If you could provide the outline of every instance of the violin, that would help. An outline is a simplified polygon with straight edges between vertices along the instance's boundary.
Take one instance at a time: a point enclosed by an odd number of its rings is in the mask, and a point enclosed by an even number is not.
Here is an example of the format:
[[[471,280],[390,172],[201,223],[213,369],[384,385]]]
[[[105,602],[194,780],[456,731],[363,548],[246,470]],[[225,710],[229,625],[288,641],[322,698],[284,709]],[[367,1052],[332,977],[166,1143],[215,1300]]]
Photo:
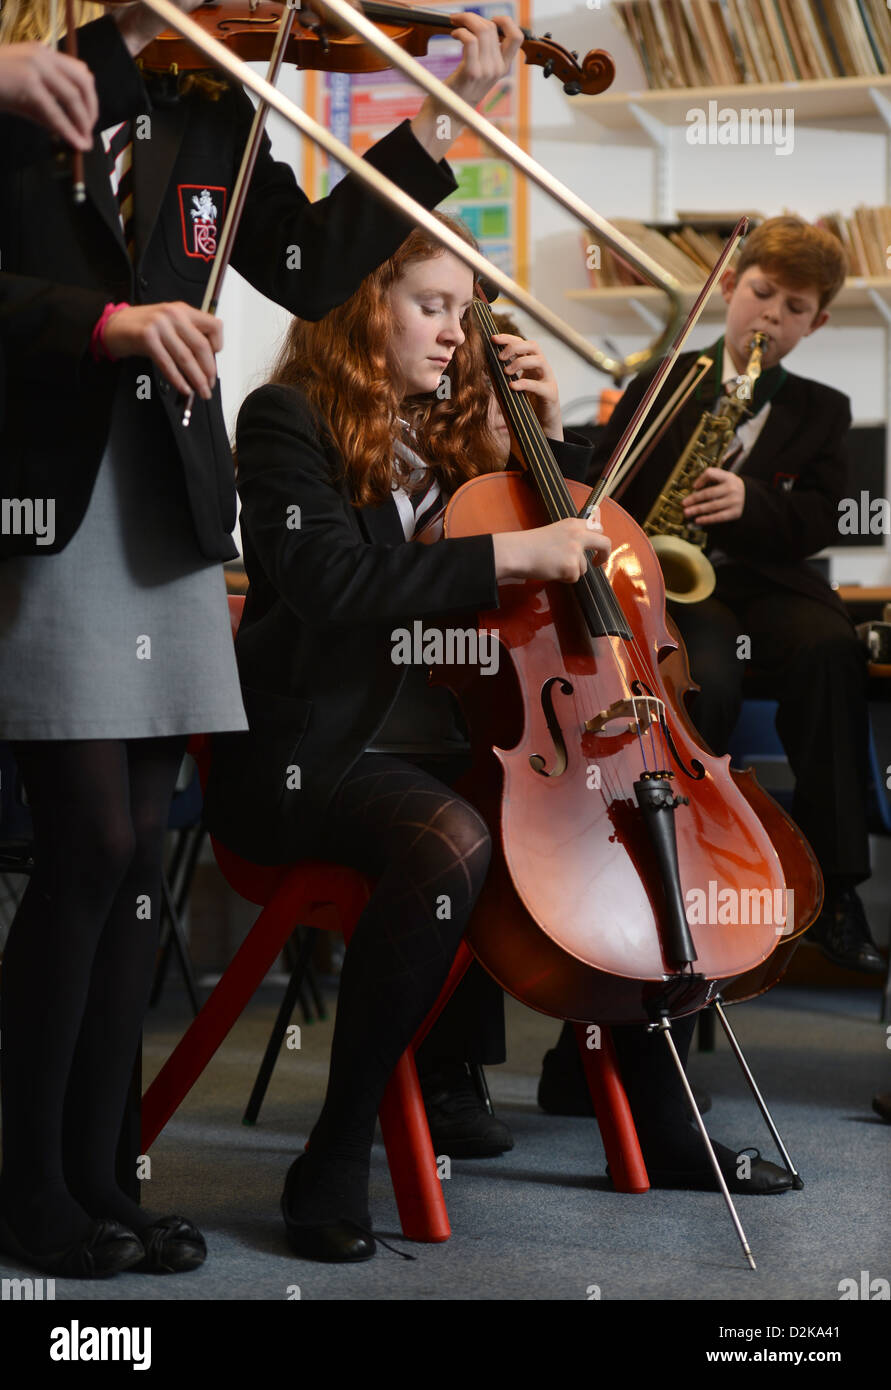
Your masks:
[[[602,525],[614,542],[611,556],[572,587],[530,580],[501,585],[499,610],[478,615],[479,625],[497,637],[504,657],[497,674],[482,679],[472,668],[450,668],[444,677],[463,707],[471,736],[474,766],[457,788],[485,816],[493,836],[493,861],[466,938],[483,965],[509,993],[541,1012],[582,1022],[639,1023],[696,1012],[728,983],[766,963],[781,939],[772,916],[746,910],[765,891],[771,905],[786,901],[783,866],[764,823],[730,773],[728,759],[715,757],[702,744],[658,658],[677,645],[666,621],[664,585],[657,560],[641,528],[615,502],[602,502]],[[589,489],[562,478],[528,398],[509,390],[502,365],[489,344],[490,366],[523,471],[481,475],[464,484],[451,499],[444,521],[447,537],[526,529],[579,514]],[[739,907],[732,922],[702,920],[686,910],[690,891]],[[473,306],[488,341],[495,330],[486,302],[475,298]]]
[[[214,0],[194,11],[190,17],[243,61],[268,61],[271,56],[284,5],[267,0]],[[301,26],[296,19],[285,49],[284,61],[304,69],[355,74],[387,68],[387,61],[358,36],[324,28]],[[598,94],[610,86],[615,76],[615,67],[609,52],[593,49],[581,60],[546,34],[541,39],[524,30],[523,51],[528,64],[542,67],[545,77],[558,76],[568,94]],[[444,13],[368,0],[362,12],[409,54],[416,57],[426,55],[430,36],[451,32],[458,24]],[[166,30],[144,49],[138,60],[146,71],[186,71],[207,68],[207,59],[177,33]]]

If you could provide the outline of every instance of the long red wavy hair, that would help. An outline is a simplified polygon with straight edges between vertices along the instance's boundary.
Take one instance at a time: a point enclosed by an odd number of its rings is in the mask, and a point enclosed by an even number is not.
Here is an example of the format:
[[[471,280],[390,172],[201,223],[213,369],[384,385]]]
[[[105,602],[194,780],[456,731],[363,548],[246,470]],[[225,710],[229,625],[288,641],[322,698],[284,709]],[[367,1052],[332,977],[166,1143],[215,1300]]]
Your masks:
[[[473,314],[469,311],[463,324],[465,341],[455,352],[448,367],[449,397],[440,399],[435,395],[405,399],[401,382],[387,352],[396,324],[387,293],[411,262],[440,256],[444,250],[423,229],[414,228],[397,252],[364,280],[355,294],[316,323],[293,319],[270,381],[299,387],[320,415],[342,457],[354,506],[381,504],[390,496],[394,479],[405,481],[404,470],[394,456],[394,440],[400,437],[399,415],[413,426],[415,450],[434,471],[445,491],[452,492],[469,478],[500,468],[496,440],[489,427],[483,339]],[[433,214],[471,246],[477,245],[464,224],[441,214]]]

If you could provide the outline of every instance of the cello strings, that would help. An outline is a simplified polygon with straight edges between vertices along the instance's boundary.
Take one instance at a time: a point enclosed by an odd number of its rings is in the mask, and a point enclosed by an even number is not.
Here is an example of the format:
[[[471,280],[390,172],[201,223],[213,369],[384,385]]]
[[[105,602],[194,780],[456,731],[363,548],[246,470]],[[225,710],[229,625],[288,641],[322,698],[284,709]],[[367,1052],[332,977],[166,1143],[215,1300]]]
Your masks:
[[[527,459],[552,518],[577,514],[563,479],[559,472],[537,416],[528,398],[510,390],[507,380],[507,370],[490,339],[496,328],[488,305],[482,299],[474,299],[474,306],[479,320],[489,336],[485,343],[489,355],[502,370],[497,376],[504,384],[499,393],[512,421],[519,441],[527,450]],[[642,654],[633,631],[628,623],[604,574],[589,564],[585,580],[588,593],[600,620],[605,628],[609,626],[596,591],[598,579],[616,618],[620,618],[630,633],[630,639],[625,639],[632,656],[632,664],[639,683],[641,675]],[[624,685],[624,675],[613,651],[616,667]],[[636,698],[625,687],[626,698]],[[654,766],[657,761],[654,745]]]
[[[526,452],[526,460],[552,519],[578,514],[528,397],[509,390],[507,370],[490,339],[497,329],[488,306],[482,299],[474,299],[474,310],[487,335],[485,345],[490,362],[501,368],[495,375],[495,384],[519,442]],[[610,616],[614,625],[621,624],[629,633],[626,644],[639,685],[640,679],[641,653],[633,630],[627,622],[605,575],[589,563],[584,580],[588,596],[604,629],[608,629]],[[610,650],[625,698],[631,700],[635,716],[634,724],[644,768],[648,770],[645,744],[637,711],[637,698],[653,699],[633,695],[626,683],[621,665],[610,642]],[[582,715],[592,715],[595,711],[586,709],[587,700],[583,690],[578,701]],[[599,586],[612,613],[606,615],[597,592]],[[650,724],[654,771],[658,760],[652,728]],[[622,789],[624,797],[629,800],[629,789]],[[619,788],[613,787],[613,795],[618,794]]]
[[[577,513],[564,481],[558,472],[552,453],[528,398],[511,391],[506,382],[507,372],[488,339],[486,345],[490,355],[501,369],[497,376],[497,382],[505,382],[500,393],[520,444],[527,450],[529,465],[553,519]],[[630,634],[630,646],[633,654],[636,646],[633,630],[629,628],[605,578],[600,571],[589,565],[585,580],[589,598],[604,628],[609,626],[597,593],[598,582],[610,602],[614,619],[620,619]],[[611,645],[610,649],[625,697],[631,699],[635,715],[635,727],[642,759],[646,768],[646,751],[637,717],[635,698],[625,683],[621,666]],[[496,329],[487,306],[475,299],[474,304],[479,317],[490,335]],[[584,691],[579,699],[582,714],[593,714],[595,710],[585,710],[586,701]]]

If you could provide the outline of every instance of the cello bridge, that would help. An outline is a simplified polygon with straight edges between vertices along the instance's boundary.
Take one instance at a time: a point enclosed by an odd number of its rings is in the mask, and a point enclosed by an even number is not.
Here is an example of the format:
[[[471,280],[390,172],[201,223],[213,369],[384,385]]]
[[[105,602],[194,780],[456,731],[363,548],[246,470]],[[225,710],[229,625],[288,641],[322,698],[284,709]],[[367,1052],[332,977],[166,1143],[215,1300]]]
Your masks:
[[[664,701],[654,696],[644,696],[633,696],[613,702],[610,706],[592,718],[585,721],[585,731],[594,734],[606,733],[611,724],[618,723],[625,727],[612,732],[626,732],[630,734],[643,734],[652,724],[662,724],[665,713]]]

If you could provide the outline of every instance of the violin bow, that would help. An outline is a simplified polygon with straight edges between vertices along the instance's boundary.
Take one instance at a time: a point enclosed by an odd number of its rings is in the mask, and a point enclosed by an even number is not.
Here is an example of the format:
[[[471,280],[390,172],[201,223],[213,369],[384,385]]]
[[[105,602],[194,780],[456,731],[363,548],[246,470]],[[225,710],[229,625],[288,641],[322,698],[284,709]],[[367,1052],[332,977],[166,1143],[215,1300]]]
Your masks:
[[[248,140],[244,150],[236,181],[202,303],[202,311],[215,316],[218,308],[223,279],[230,262],[250,183],[270,109],[269,102],[261,98],[255,111]],[[272,87],[277,81],[296,14],[295,8],[289,2],[283,8],[265,80]],[[192,389],[184,399],[182,421],[183,427],[189,427],[194,405],[195,393]]]
[[[72,194],[75,204],[83,204],[86,200],[86,193],[83,152],[78,149],[72,149],[70,158],[73,187]],[[71,57],[76,59],[78,55],[74,0],[65,0],[66,25],[65,44],[66,53]],[[52,9],[54,21],[53,33],[55,37],[55,24],[57,17],[56,0],[54,0]]]
[[[70,165],[73,185],[72,190],[73,201],[77,204],[85,203],[86,195],[83,153],[73,148],[70,153]],[[65,46],[68,55],[75,58],[78,54],[73,0],[65,0],[66,25]],[[59,0],[50,0],[49,13],[49,33],[45,41],[48,47],[58,51],[60,43],[59,32]]]

